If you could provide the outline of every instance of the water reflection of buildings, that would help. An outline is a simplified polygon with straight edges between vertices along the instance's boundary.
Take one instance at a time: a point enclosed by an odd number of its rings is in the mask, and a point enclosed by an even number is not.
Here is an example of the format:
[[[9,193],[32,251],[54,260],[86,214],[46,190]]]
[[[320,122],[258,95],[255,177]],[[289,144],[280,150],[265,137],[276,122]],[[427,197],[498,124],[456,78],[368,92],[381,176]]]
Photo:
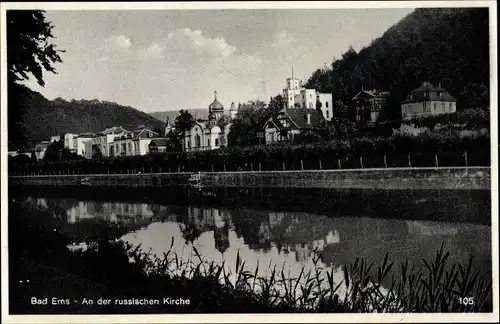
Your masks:
[[[127,223],[142,222],[150,219],[155,215],[148,204],[140,203],[105,202],[84,201],[80,201],[77,205],[67,210],[68,222],[71,223],[75,223],[82,220],[89,219],[100,220],[112,223]]]
[[[213,231],[214,235],[214,241],[216,249],[223,254],[230,246],[229,239],[229,229],[234,228],[229,211],[223,210],[216,208],[203,208],[192,206],[188,207],[187,218],[182,227],[185,232],[190,227],[194,227],[198,233],[195,237],[191,237],[190,241],[194,241],[202,233],[208,231]]]

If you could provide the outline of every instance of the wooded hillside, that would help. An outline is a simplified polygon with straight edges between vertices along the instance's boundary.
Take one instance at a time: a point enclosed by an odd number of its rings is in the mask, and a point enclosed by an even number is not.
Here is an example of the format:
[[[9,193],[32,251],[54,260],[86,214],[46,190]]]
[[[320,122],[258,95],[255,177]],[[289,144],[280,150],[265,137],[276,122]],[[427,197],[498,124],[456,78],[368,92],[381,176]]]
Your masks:
[[[489,107],[489,14],[487,8],[432,8],[430,9],[417,9],[385,32],[382,36],[357,53],[352,47],[339,59],[335,59],[329,67],[315,71],[307,82],[307,86],[326,92],[331,92],[338,101],[337,106],[342,102],[346,105],[350,104],[350,99],[362,88],[392,91],[388,104],[381,114],[381,118],[392,119],[400,117],[400,104],[410,91],[426,81],[436,84],[441,84],[457,101],[457,109],[473,107]]]

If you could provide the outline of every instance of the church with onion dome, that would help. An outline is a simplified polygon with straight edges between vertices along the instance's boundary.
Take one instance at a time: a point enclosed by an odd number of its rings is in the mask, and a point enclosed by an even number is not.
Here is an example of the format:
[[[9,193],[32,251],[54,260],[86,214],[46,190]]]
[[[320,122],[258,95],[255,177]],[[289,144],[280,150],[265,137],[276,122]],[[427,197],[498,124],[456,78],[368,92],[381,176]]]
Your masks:
[[[231,125],[232,119],[236,118],[238,111],[234,102],[231,105],[228,116],[224,114],[224,105],[218,101],[217,94],[217,90],[214,93],[214,100],[208,107],[208,120],[196,120],[191,128],[185,132],[184,137],[181,142],[183,150],[187,152],[192,151],[200,151],[215,150],[227,145],[227,138]]]

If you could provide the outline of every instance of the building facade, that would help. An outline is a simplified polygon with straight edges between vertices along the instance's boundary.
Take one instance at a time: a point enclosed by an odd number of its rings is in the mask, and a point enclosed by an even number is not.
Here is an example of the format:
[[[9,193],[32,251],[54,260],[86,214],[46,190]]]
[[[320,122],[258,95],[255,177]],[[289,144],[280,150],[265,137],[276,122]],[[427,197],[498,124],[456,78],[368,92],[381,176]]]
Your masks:
[[[227,142],[227,137],[230,127],[225,126],[222,130],[217,124],[224,115],[224,106],[217,100],[217,93],[215,90],[215,97],[213,102],[209,106],[209,110],[208,121],[199,120],[195,121],[191,128],[185,132],[183,137],[181,140],[182,149],[187,152],[192,151],[204,151],[218,149]],[[236,106],[232,103],[230,111],[232,118],[236,117],[237,113]]]
[[[86,153],[86,147],[85,145],[87,141],[92,140],[92,138],[96,135],[92,133],[85,133],[83,134],[79,134],[75,136],[73,136],[73,144],[74,152],[78,155],[85,157],[88,157]]]
[[[328,93],[320,93],[313,89],[308,89],[302,86],[302,82],[298,79],[293,77],[287,79],[286,86],[283,90],[283,96],[285,100],[285,108],[298,108],[315,109],[319,107],[322,112],[325,119],[329,121],[333,118],[333,95]]]
[[[320,112],[314,109],[296,108],[292,109],[282,109],[277,116],[270,118],[264,125],[263,130],[266,144],[292,141],[295,136],[300,134],[305,131],[311,130],[315,128],[321,127],[322,123],[325,119]]]
[[[378,122],[381,110],[387,104],[387,100],[391,92],[383,91],[379,91],[375,89],[369,90],[363,89],[355,95],[352,99],[353,104],[356,115],[356,122],[362,124],[366,124],[371,125]]]
[[[410,92],[406,98],[401,104],[401,114],[403,120],[410,120],[414,118],[421,117],[452,113],[456,112],[456,100],[444,89],[440,85],[435,86],[428,82],[424,82],[420,87]]]
[[[110,157],[110,146],[116,139],[121,137],[131,132],[127,131],[124,128],[122,126],[109,128],[97,134],[89,140],[85,142],[85,158],[92,158],[96,156]]]
[[[149,153],[149,146],[152,140],[159,137],[161,135],[146,128],[142,128],[125,134],[119,137],[116,137],[109,147],[109,156],[130,156],[145,155]]]

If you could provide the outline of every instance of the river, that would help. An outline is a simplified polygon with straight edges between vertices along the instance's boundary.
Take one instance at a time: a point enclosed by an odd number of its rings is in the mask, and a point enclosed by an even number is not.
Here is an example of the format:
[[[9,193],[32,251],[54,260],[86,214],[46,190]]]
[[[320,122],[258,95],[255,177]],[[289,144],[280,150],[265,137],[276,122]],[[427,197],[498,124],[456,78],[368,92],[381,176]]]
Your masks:
[[[432,259],[442,243],[451,254],[450,261],[465,264],[472,255],[475,266],[484,274],[491,274],[491,207],[489,191],[467,190],[428,191],[424,190],[326,190],[278,189],[274,190],[244,189],[180,189],[147,191],[138,189],[120,192],[88,190],[25,189],[12,191],[10,198],[23,205],[48,211],[61,221],[58,230],[71,238],[73,249],[109,234],[110,239],[121,239],[154,254],[161,255],[169,249],[173,240],[172,250],[185,260],[196,258],[193,246],[203,259],[227,264],[233,270],[238,253],[246,263],[246,268],[253,272],[259,264],[259,276],[269,276],[273,265],[295,278],[302,270],[314,270],[314,256],[321,255],[319,265],[335,274],[335,280],[343,279],[342,266],[360,257],[379,264],[387,253],[397,266],[406,259],[418,266],[422,264],[422,259]],[[115,231],[102,232],[99,224],[104,224]]]

